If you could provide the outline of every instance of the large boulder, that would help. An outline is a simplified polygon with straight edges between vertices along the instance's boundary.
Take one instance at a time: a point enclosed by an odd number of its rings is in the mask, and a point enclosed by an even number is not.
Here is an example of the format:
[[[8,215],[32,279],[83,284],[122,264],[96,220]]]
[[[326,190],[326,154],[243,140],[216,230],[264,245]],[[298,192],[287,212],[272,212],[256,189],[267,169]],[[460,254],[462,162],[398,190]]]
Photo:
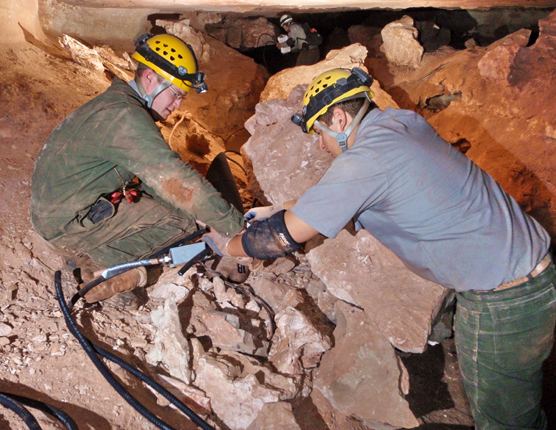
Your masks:
[[[393,348],[387,339],[383,337],[367,314],[361,310],[339,301],[335,304],[338,323],[334,333],[336,343],[334,348],[325,354],[314,379],[314,385],[329,401],[337,409],[345,415],[356,417],[371,428],[413,428],[419,425],[402,393],[407,394],[409,386],[407,371],[396,356]],[[388,423],[389,427],[383,425]]]

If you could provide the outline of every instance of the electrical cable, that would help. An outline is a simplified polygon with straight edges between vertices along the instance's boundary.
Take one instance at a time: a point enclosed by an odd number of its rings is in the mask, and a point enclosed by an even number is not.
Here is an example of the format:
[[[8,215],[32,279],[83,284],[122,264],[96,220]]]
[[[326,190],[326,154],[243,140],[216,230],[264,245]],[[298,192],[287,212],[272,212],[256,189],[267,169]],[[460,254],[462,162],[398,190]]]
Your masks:
[[[247,172],[243,166],[238,162],[235,160],[231,158],[226,155],[226,159],[234,163],[238,166],[239,166],[246,176],[248,176]],[[227,150],[228,151],[224,151],[224,153],[231,152],[236,154],[241,155],[241,154],[235,151]]]
[[[22,405],[6,395],[0,393],[0,404],[8,408],[17,414],[23,420],[30,430],[41,430],[41,428],[37,421],[31,413],[24,407]]]
[[[131,395],[111,373],[97,355],[97,353],[102,356],[113,361],[123,367],[135,376],[155,389],[170,401],[196,424],[204,430],[215,430],[178,399],[161,386],[138,370],[129,365],[119,358],[97,346],[83,335],[79,330],[71,315],[69,308],[65,300],[61,280],[61,271],[55,271],[55,287],[59,304],[61,308],[68,328],[81,345],[95,366],[109,383],[118,393],[123,398],[136,410],[153,424],[159,428],[166,430],[176,430],[153,414]]]
[[[33,399],[9,393],[0,392],[0,396],[8,396],[13,400],[24,405],[31,407],[53,416],[63,423],[68,430],[78,430],[78,427],[74,420],[67,414],[61,410],[53,406],[43,402]]]
[[[274,319],[274,313],[271,307],[263,299],[256,295],[255,291],[249,286],[245,287],[231,281],[224,279],[224,283],[232,288],[237,291],[238,291],[244,295],[253,297],[256,302],[265,309],[268,315],[271,326],[271,338],[274,334],[276,329],[276,325]]]
[[[260,38],[265,35],[270,36],[272,40],[267,41],[263,46],[263,61],[264,65],[267,70],[269,69],[267,64],[266,61],[265,55],[266,47],[271,44],[275,46],[277,42],[275,41],[276,35],[272,35],[269,33],[261,33],[257,39],[255,46],[256,47],[260,46],[259,45]]]

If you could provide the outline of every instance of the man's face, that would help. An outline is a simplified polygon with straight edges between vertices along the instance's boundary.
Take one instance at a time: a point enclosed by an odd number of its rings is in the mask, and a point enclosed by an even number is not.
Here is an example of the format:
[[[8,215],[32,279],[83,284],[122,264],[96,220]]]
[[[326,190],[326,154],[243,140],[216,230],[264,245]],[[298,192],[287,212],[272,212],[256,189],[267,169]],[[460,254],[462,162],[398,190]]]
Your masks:
[[[158,115],[161,120],[165,120],[175,109],[179,109],[181,105],[182,100],[187,94],[185,91],[173,85],[172,85],[167,88],[158,94],[155,98],[152,105],[152,111]]]

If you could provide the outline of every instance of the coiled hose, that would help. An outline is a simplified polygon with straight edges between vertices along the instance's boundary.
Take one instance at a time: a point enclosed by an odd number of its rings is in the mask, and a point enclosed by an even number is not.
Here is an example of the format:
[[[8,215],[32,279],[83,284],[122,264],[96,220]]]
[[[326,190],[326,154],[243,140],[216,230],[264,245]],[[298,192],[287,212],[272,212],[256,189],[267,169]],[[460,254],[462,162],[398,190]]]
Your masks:
[[[70,309],[65,300],[62,288],[61,277],[61,271],[55,271],[55,287],[59,304],[62,310],[67,327],[73,335],[79,342],[95,366],[115,390],[136,410],[153,424],[164,430],[177,430],[172,427],[157,417],[147,409],[138,401],[113,377],[111,373],[97,355],[98,354],[114,362],[150,386],[162,395],[173,404],[197,425],[204,430],[213,430],[215,429],[203,420],[189,408],[167,390],[140,371],[134,368],[116,356],[96,345],[84,336],[79,330],[75,322],[71,316]],[[146,264],[145,261],[153,265],[152,260],[139,260],[141,261],[126,264],[132,264],[126,270]],[[122,265],[109,269],[120,270]],[[101,281],[97,282],[97,285],[106,279],[100,277]],[[144,264],[135,264],[142,262]],[[76,302],[80,295],[77,296]],[[124,270],[118,273],[123,273]]]

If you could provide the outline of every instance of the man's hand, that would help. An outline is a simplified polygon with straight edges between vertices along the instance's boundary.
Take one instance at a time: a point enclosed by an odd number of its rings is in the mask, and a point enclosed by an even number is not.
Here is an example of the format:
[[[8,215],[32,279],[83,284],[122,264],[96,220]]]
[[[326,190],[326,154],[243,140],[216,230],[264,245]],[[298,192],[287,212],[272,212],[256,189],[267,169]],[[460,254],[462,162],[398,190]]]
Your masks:
[[[265,219],[270,217],[276,213],[284,209],[284,204],[276,204],[276,205],[253,208],[245,214],[244,218],[246,222],[252,222],[252,221]]]
[[[219,234],[216,230],[208,228],[209,231],[202,235],[201,240],[205,242],[215,253],[221,256],[229,256],[227,249],[227,245],[231,238]],[[207,228],[206,224],[205,224],[197,219],[197,224],[204,228]]]
[[[231,239],[231,238],[222,235],[217,232],[213,229],[210,229],[210,231],[204,234],[201,238],[215,253],[221,256],[228,256],[234,259],[237,263],[245,266],[249,266],[253,260],[251,257],[234,256],[230,255],[228,251],[227,246]],[[206,229],[206,224],[203,223],[197,220],[197,224]]]
[[[221,256],[229,256],[227,249],[227,244],[231,239],[227,237],[221,235],[217,232],[214,229],[209,232],[204,234],[201,239],[217,254]]]

